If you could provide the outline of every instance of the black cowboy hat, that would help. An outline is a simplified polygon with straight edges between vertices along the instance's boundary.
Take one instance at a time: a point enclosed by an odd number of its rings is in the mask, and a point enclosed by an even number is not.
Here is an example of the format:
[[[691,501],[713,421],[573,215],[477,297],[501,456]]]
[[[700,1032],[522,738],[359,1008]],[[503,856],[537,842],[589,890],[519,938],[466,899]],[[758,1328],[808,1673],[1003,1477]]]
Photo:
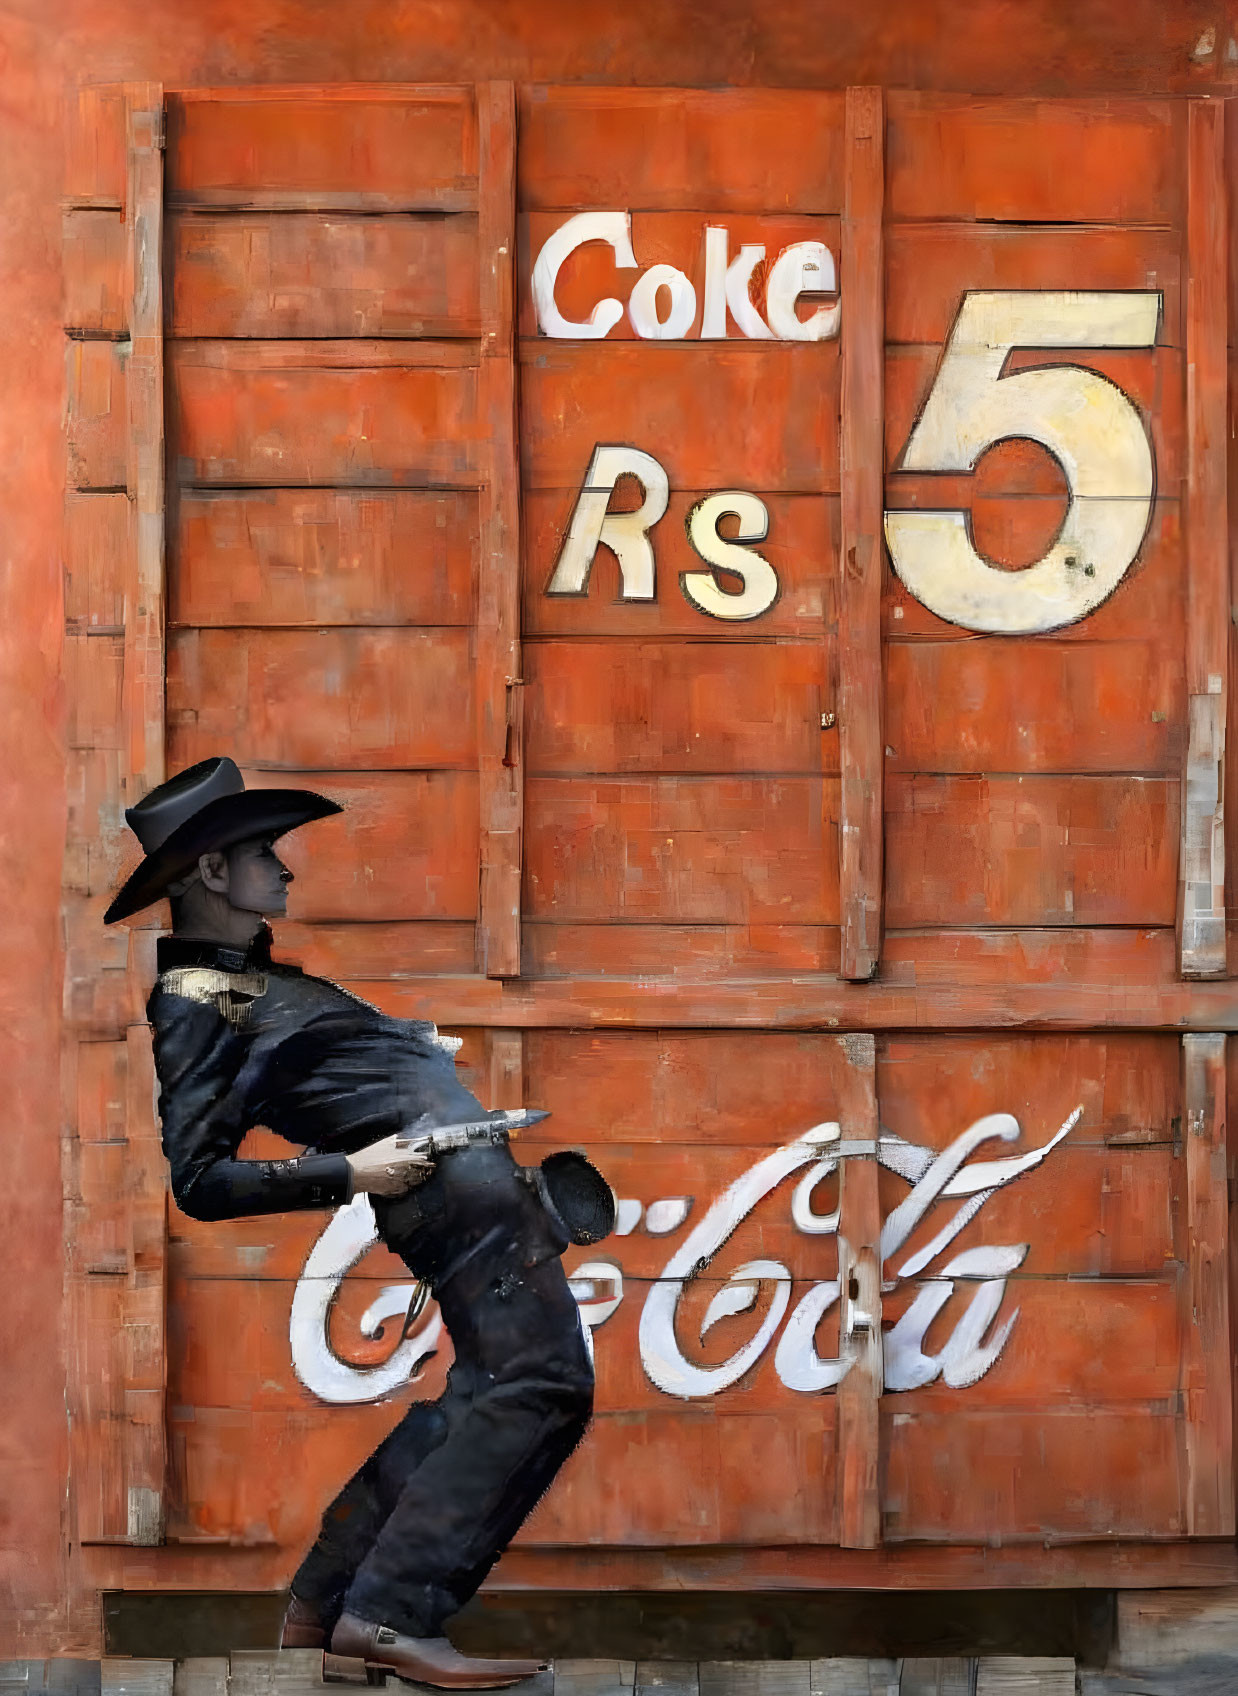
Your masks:
[[[305,823],[341,812],[340,805],[308,790],[271,788],[246,791],[240,770],[229,757],[203,760],[156,787],[125,814],[146,855],[119,891],[103,918],[109,924],[135,913],[161,897],[171,884],[194,868],[201,853],[227,848],[254,837],[277,837]]]

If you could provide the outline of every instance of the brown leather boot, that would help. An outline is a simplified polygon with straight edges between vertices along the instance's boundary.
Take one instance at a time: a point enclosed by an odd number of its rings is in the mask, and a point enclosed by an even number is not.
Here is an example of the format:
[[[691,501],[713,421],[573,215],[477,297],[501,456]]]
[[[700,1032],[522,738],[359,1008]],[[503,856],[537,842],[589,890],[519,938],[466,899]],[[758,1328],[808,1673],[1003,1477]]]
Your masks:
[[[281,1649],[302,1648],[326,1649],[329,1635],[326,1623],[312,1605],[293,1595],[290,1600],[284,1619],[280,1645]]]
[[[331,1653],[336,1656],[362,1659],[368,1667],[385,1669],[408,1681],[447,1690],[497,1689],[514,1684],[545,1669],[547,1663],[529,1660],[492,1660],[467,1657],[456,1650],[446,1638],[416,1638],[345,1612],[336,1625],[331,1642]]]

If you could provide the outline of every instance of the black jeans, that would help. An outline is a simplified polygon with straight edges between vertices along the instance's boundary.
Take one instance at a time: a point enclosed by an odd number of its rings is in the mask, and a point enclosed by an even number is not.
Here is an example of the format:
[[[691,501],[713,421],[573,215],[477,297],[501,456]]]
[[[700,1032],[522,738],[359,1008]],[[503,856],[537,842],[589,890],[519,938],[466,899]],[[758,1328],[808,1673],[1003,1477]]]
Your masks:
[[[332,1621],[343,1610],[416,1636],[441,1636],[443,1623],[472,1596],[586,1430],[593,1406],[593,1375],[577,1308],[559,1258],[563,1244],[505,1149],[486,1151],[487,1159],[448,1157],[414,1202],[375,1206],[384,1239],[419,1273],[453,1240],[458,1251],[431,1279],[456,1355],[444,1393],[436,1401],[415,1403],[327,1509],[318,1538],[293,1579],[292,1591]],[[453,1218],[469,1227],[452,1232]]]

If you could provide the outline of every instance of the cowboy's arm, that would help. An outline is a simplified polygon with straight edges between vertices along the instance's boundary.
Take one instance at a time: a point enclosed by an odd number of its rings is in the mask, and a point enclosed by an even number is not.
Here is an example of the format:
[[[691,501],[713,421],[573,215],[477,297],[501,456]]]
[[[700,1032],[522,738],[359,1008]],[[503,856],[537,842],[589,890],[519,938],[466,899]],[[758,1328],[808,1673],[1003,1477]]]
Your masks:
[[[159,1103],[163,1148],[170,1165],[172,1192],[181,1210],[195,1219],[212,1221],[289,1211],[334,1207],[350,1200],[352,1185],[348,1159],[342,1154],[312,1154],[289,1160],[259,1161],[236,1159],[236,1151],[250,1124],[239,1079],[248,1046],[213,1003],[166,992],[157,986],[148,1004],[160,1090]]]

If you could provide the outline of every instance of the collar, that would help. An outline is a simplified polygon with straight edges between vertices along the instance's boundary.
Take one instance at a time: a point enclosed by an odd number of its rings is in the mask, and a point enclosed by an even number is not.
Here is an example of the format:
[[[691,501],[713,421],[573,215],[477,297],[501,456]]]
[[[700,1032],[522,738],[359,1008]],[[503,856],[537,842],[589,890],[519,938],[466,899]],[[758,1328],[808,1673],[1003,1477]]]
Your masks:
[[[157,969],[160,974],[174,967],[195,966],[211,967],[227,972],[239,972],[267,969],[272,963],[271,951],[272,931],[265,923],[247,946],[243,948],[209,939],[172,935],[159,938],[157,945]]]

